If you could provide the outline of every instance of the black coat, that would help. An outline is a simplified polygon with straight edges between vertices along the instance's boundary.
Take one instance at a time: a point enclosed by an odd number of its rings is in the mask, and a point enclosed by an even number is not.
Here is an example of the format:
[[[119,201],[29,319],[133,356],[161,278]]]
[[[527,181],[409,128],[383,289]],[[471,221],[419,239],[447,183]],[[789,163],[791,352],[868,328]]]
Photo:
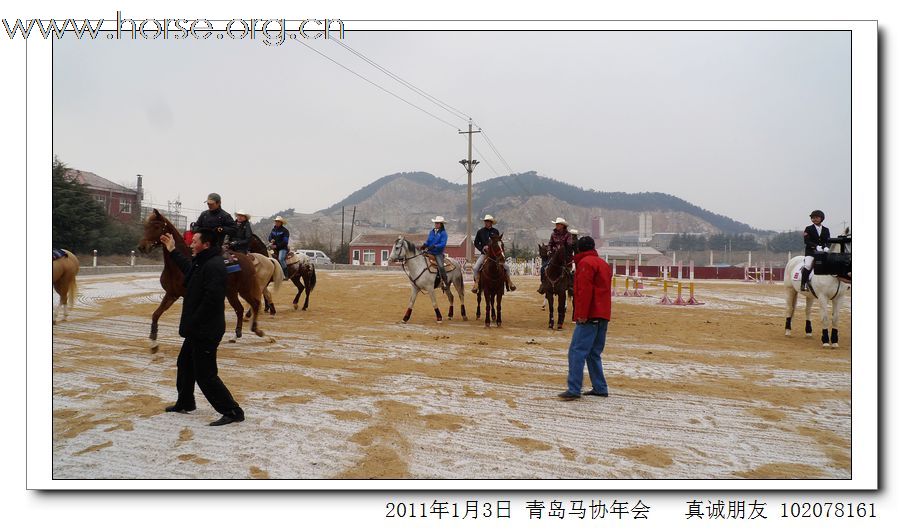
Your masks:
[[[489,245],[491,241],[491,236],[499,236],[500,234],[498,230],[494,227],[488,228],[483,227],[477,232],[473,243],[476,249],[482,254],[484,247]]]
[[[198,219],[192,227],[192,231],[197,231],[202,228],[214,231],[217,235],[216,246],[222,246],[224,238],[227,235],[234,237],[236,233],[236,223],[232,216],[220,208],[213,210],[207,210],[201,213]],[[217,229],[222,227],[222,232]]]
[[[248,253],[249,245],[253,233],[251,227],[250,222],[247,221],[243,222],[236,222],[236,228],[235,235],[230,238],[230,248],[236,251]]]
[[[215,246],[201,252],[190,260],[177,251],[171,252],[171,257],[184,273],[186,291],[184,296],[182,314],[180,319],[179,332],[180,336],[198,340],[219,342],[225,332],[225,304],[227,273],[221,253]]]
[[[805,228],[804,234],[805,252],[805,256],[813,256],[816,252],[816,246],[829,247],[828,239],[830,238],[830,232],[828,228],[824,226],[821,227],[821,230],[818,234],[815,225],[810,225]]]

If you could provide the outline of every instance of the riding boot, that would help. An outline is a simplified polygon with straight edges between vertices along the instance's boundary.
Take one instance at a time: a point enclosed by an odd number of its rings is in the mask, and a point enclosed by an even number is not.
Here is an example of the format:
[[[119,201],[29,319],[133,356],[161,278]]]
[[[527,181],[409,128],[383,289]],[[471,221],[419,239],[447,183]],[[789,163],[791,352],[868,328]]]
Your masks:
[[[476,294],[479,290],[478,283],[478,279],[479,278],[475,277],[473,283],[473,287],[471,291],[471,292]]]
[[[516,286],[512,283],[511,279],[508,273],[506,273],[505,276],[506,287],[508,291],[514,291],[516,290]]]
[[[801,285],[800,289],[802,293],[809,289],[808,288],[809,278],[811,271],[806,268],[802,268],[801,273]]]
[[[541,285],[538,289],[537,292],[542,295],[543,293],[544,295],[546,291],[546,287],[545,285],[541,283]]]

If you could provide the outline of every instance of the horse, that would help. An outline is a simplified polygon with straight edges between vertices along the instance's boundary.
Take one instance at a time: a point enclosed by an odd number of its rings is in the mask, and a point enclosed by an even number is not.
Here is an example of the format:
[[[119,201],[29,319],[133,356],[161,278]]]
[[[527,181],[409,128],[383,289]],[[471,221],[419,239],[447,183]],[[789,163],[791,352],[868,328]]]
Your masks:
[[[234,340],[242,336],[243,308],[239,299],[239,295],[249,303],[252,311],[251,330],[258,336],[264,336],[264,332],[258,328],[257,320],[261,299],[261,289],[258,283],[252,259],[245,254],[235,253],[234,255],[240,266],[240,271],[227,275],[226,296],[237,317]],[[169,251],[163,247],[164,268],[159,281],[165,292],[163,299],[152,316],[151,331],[149,337],[151,341],[150,352],[157,352],[159,347],[157,343],[158,321],[161,315],[171,307],[174,302],[185,294],[184,274],[172,258]],[[179,232],[171,222],[155,209],[144,222],[144,232],[137,248],[143,253],[147,254],[157,246],[162,246],[160,236],[165,233],[172,235],[178,252],[187,257],[191,256],[190,249]]]
[[[285,278],[280,263],[274,258],[255,253],[249,253],[248,256],[253,260],[258,283],[261,287],[264,304],[264,311],[274,316],[276,312],[268,286],[271,282],[274,284],[273,291],[274,295],[278,291]],[[245,316],[249,318],[251,310],[249,309]]]
[[[479,273],[479,287],[477,295],[477,304],[476,315],[479,319],[481,312],[481,293],[486,300],[485,326],[489,328],[491,317],[499,328],[502,323],[501,304],[505,289],[504,247],[501,241],[502,235],[492,235],[488,250]]]
[[[434,290],[438,287],[440,282],[438,274],[429,271],[430,262],[425,252],[418,252],[414,244],[400,236],[393,246],[389,260],[402,262],[402,267],[411,283],[411,295],[406,313],[403,319],[403,323],[407,323],[410,318],[418,293],[422,291],[428,293],[431,299],[435,313],[437,323],[442,322],[442,315],[437,305]],[[457,262],[450,260],[446,262],[453,268],[446,273],[450,283],[458,292],[462,320],[467,321],[466,311],[464,303],[464,284],[461,266]],[[450,286],[446,293],[450,304],[448,314],[450,320],[454,315],[454,301]]]
[[[62,249],[66,256],[52,260],[52,284],[60,299],[53,312],[53,324],[56,324],[58,313],[61,307],[63,311],[63,322],[68,319],[69,308],[74,305],[77,287],[76,278],[80,268],[79,260],[72,252]]]
[[[292,258],[290,253],[287,257],[288,278],[293,282],[297,289],[297,293],[293,301],[293,306],[296,311],[298,308],[298,302],[303,290],[305,294],[305,299],[302,310],[306,311],[309,304],[309,297],[315,286],[317,278],[314,264],[303,255],[298,255],[298,260],[296,261]]]
[[[850,287],[850,271],[840,277],[828,274],[815,274],[817,268],[814,262],[814,269],[809,278],[810,287],[804,294],[806,301],[805,314],[806,318],[805,331],[807,337],[812,336],[812,327],[810,315],[814,299],[818,302],[822,324],[822,330],[821,341],[824,348],[830,347],[835,348],[839,347],[838,338],[839,308],[845,291]],[[790,260],[785,269],[784,284],[786,292],[785,331],[785,336],[791,336],[791,323],[800,289],[800,270],[804,260],[804,256],[796,256]],[[849,254],[851,250],[849,235],[850,227],[844,233],[845,237],[836,239],[830,249],[830,256],[834,253],[844,252]],[[832,322],[831,339],[828,330],[829,321],[828,312],[828,303],[832,300]]]
[[[252,233],[251,237],[249,241],[248,250],[249,254],[254,253],[262,255],[268,257],[274,257],[268,245],[265,244],[257,235]]]
[[[549,313],[548,327],[553,330],[554,324],[554,312],[553,305],[554,297],[557,297],[557,311],[558,315],[556,329],[562,330],[566,312],[566,301],[571,289],[571,277],[570,268],[571,248],[568,244],[560,248],[550,258],[547,245],[539,245],[540,257],[548,260],[544,273],[541,278],[541,283],[545,288],[545,295]]]

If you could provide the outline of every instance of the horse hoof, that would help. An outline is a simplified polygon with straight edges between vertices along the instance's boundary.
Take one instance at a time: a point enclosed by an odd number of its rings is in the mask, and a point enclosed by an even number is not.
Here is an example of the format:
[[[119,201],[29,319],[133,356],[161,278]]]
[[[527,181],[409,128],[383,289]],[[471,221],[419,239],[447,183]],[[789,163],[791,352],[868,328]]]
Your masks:
[[[238,341],[234,338],[228,340],[229,343],[235,343]]]
[[[839,344],[837,343],[832,343],[831,347],[834,348],[838,348],[839,346]]]
[[[812,337],[814,335],[811,333],[806,333],[807,338],[808,337]]]
[[[789,330],[785,330],[785,336],[786,336],[790,337],[791,335],[791,331]]]
[[[829,348],[830,346],[830,344],[829,343],[826,343],[822,344],[822,347],[825,348]]]
[[[155,344],[150,347],[150,351],[152,354],[156,354],[157,353],[159,349],[159,345]]]
[[[258,337],[262,337],[264,336],[264,332],[260,330],[255,330],[254,332]]]
[[[298,306],[297,304],[293,304],[293,306],[294,310],[298,310]]]

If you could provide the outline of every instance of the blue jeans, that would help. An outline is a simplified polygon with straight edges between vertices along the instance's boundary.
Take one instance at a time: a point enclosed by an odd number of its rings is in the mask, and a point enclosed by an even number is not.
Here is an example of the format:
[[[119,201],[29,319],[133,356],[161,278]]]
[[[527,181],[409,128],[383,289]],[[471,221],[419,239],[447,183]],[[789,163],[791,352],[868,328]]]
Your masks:
[[[286,249],[280,249],[278,252],[278,261],[280,262],[284,275],[288,274],[287,273],[286,257],[288,250]]]
[[[568,354],[569,367],[567,380],[569,393],[580,396],[583,378],[583,368],[586,363],[593,389],[597,392],[608,393],[608,387],[602,366],[601,355],[604,348],[608,325],[608,320],[601,319],[596,322],[577,324],[574,330]]]

